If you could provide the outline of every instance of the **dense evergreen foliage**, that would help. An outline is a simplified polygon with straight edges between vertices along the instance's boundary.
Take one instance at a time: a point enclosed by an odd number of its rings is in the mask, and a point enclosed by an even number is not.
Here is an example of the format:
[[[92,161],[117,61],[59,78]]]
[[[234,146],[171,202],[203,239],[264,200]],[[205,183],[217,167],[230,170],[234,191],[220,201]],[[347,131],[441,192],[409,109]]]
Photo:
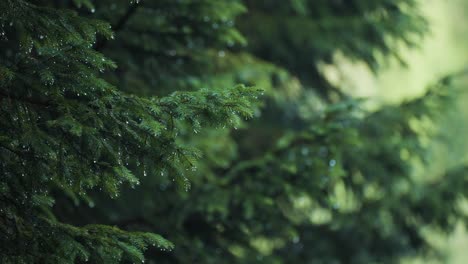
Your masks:
[[[384,106],[373,112],[363,109],[361,102],[327,80],[319,65],[334,65],[336,54],[365,63],[376,72],[384,59],[391,57],[401,60],[398,51],[401,45],[414,47],[429,28],[413,0],[292,1],[226,0],[165,0],[157,1],[101,0],[3,0],[0,6],[0,263],[129,263],[146,261],[153,263],[395,263],[402,257],[433,250],[423,233],[428,227],[450,232],[457,221],[467,218],[459,202],[467,193],[466,168],[456,168],[439,177],[416,177],[412,166],[416,163],[426,165],[427,142],[435,135],[431,125],[450,105],[458,91],[449,76],[429,86],[425,95],[399,105]]]

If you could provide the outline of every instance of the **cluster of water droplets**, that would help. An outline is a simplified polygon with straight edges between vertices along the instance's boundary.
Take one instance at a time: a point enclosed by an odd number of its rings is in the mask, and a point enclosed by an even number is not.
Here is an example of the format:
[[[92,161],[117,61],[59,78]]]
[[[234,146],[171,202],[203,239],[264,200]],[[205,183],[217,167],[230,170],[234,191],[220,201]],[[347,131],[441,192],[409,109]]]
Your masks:
[[[0,40],[8,40],[8,36],[7,38],[5,30],[5,25],[3,21],[0,25]],[[8,24],[9,27],[13,27],[14,24],[13,21],[10,21]]]

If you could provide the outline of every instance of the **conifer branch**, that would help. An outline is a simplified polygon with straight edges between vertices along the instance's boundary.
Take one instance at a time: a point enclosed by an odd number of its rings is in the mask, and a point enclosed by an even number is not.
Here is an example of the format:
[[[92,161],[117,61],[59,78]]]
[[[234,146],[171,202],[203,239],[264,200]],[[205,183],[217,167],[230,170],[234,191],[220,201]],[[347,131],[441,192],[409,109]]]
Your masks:
[[[0,92],[0,99],[12,100],[29,103],[30,104],[42,106],[47,107],[51,106],[51,103],[48,101],[40,101],[29,98],[26,98],[13,95],[5,93],[1,91]]]
[[[0,147],[6,150],[7,150],[12,153],[18,156],[19,157],[23,156],[21,155],[22,153],[15,150],[9,147],[4,145],[0,145]]]
[[[121,30],[126,24],[130,18],[135,12],[137,8],[137,7],[141,5],[138,2],[132,3],[126,12],[112,28],[114,32],[115,33]],[[101,39],[101,41],[98,41],[95,47],[96,52],[97,51],[101,51],[106,47],[108,40],[106,39]]]

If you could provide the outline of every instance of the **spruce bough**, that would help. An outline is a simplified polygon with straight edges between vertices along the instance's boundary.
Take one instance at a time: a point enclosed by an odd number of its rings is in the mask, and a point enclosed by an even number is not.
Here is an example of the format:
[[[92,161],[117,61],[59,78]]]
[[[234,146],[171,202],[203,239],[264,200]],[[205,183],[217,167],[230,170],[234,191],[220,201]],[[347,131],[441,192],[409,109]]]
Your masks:
[[[429,119],[435,122],[459,93],[450,76],[430,86],[424,96],[395,106],[383,106],[372,113],[361,108],[361,102],[327,80],[319,66],[336,64],[335,55],[340,53],[349,59],[363,62],[377,73],[382,57],[399,58],[398,45],[416,46],[429,27],[418,11],[417,2],[412,0],[326,1],[185,0],[179,1],[4,0],[0,5],[0,263],[136,263],[145,261],[156,263],[396,263],[404,256],[433,251],[422,230],[429,227],[449,232],[466,215],[457,203],[466,195],[466,166],[454,168],[441,176],[427,181],[414,179],[412,163],[426,164],[427,140],[433,136],[425,125]]]
[[[56,194],[65,196],[77,205],[83,202],[93,206],[92,198],[87,194],[91,190],[101,190],[114,198],[118,197],[122,185],[133,187],[140,184],[140,178],[159,170],[169,171],[170,177],[188,189],[188,181],[185,175],[199,155],[198,151],[177,140],[177,122],[198,131],[204,126],[235,126],[239,119],[252,117],[252,103],[258,91],[242,86],[217,91],[205,89],[176,93],[159,97],[143,97],[122,91],[101,77],[104,71],[115,70],[116,64],[97,50],[97,45],[113,38],[111,27],[107,22],[86,17],[74,11],[54,8],[46,4],[36,4],[26,1],[5,1],[0,4],[2,32],[0,73],[1,79],[1,162],[2,263],[30,263],[34,262],[67,263],[91,260],[96,263],[112,263],[124,260],[144,262],[143,252],[149,246],[155,246],[164,250],[172,250],[172,243],[153,233],[127,232],[115,227],[100,225],[73,226],[58,221],[51,209]],[[87,1],[79,2],[75,5],[93,6]]]

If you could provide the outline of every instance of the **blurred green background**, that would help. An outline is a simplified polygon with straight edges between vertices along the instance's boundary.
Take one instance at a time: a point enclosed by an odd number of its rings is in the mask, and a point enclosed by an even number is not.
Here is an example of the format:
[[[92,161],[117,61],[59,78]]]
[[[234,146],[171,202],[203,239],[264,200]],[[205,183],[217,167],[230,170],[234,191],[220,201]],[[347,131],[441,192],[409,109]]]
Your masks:
[[[427,84],[432,82],[447,74],[468,69],[468,1],[464,0],[438,1],[430,0],[421,5],[432,29],[418,49],[409,49],[403,48],[402,52],[406,65],[402,65],[395,61],[389,62],[376,77],[365,65],[344,60],[342,56],[336,56],[342,62],[335,68],[325,68],[328,78],[337,83],[340,82],[345,83],[345,88],[353,94],[367,98],[368,105],[372,108],[382,104],[396,103],[422,95]],[[438,124],[443,144],[432,143],[432,165],[430,177],[459,164],[466,164],[468,160],[468,146],[466,139],[468,128],[466,121],[468,117],[468,96],[465,92],[458,99],[456,108],[442,123]],[[461,264],[468,263],[468,233],[461,223],[454,233],[448,236],[441,234],[434,230],[429,231],[428,235],[436,246],[444,253],[445,263]],[[422,256],[418,258],[405,260],[404,263],[439,263]],[[468,78],[463,78],[459,84],[465,87],[468,83]],[[427,171],[419,171],[423,175],[428,176]]]

